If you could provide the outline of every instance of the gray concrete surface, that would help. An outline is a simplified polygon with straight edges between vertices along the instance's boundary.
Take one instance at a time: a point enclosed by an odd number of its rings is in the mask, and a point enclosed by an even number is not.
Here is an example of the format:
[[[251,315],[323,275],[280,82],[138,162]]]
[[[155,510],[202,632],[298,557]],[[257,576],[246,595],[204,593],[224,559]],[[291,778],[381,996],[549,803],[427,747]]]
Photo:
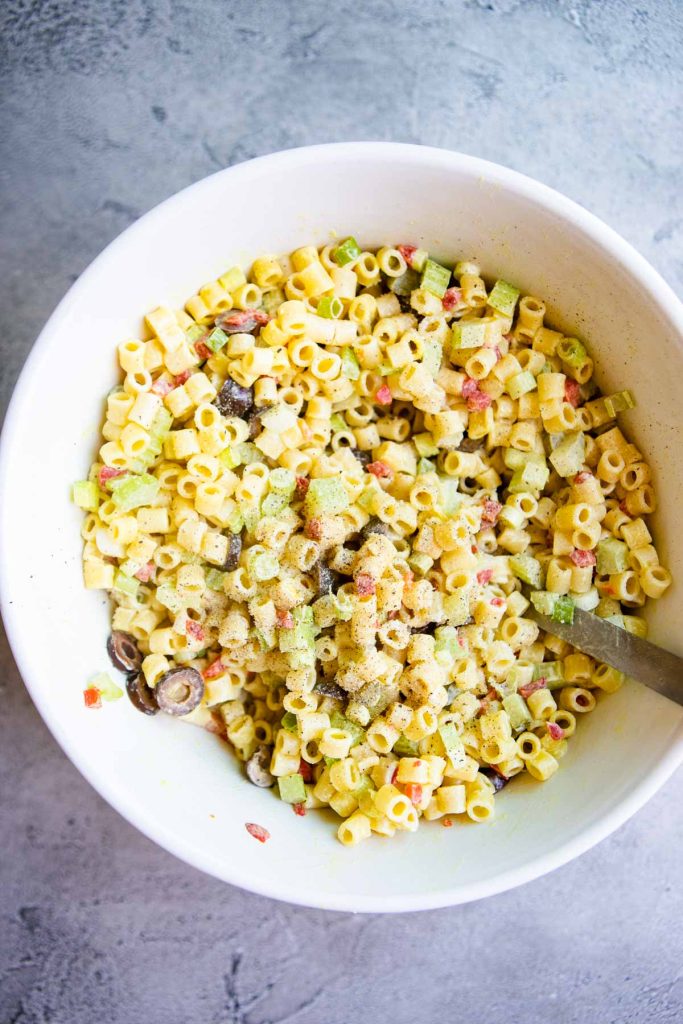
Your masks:
[[[586,205],[633,242],[680,292],[683,286],[683,211],[680,197],[682,9],[678,0],[471,0],[281,2],[198,0],[6,0],[0,7],[0,380],[3,411],[26,353],[53,306],[104,244],[159,200],[219,167],[276,149],[320,141],[373,137],[434,144],[492,158],[540,178]],[[2,696],[0,723],[0,1024],[174,1024],[353,1024],[364,1021],[559,1024],[675,1024],[683,1019],[683,898],[679,882],[683,831],[683,777],[680,772],[635,820],[582,859],[527,887],[466,907],[396,918],[340,916],[279,905],[220,884],[181,864],[138,834],[97,797],[59,750],[32,708],[5,642],[0,653]]]

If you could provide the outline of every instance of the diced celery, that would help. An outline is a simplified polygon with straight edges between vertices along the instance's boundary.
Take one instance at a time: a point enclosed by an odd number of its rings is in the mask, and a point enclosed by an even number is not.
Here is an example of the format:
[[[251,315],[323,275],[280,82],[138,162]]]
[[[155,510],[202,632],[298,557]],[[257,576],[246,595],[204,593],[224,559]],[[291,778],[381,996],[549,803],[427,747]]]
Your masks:
[[[522,395],[528,393],[536,388],[536,380],[533,374],[529,371],[522,371],[509,378],[506,382],[506,386],[508,393],[513,400],[517,399]]]
[[[421,475],[435,471],[435,465],[433,462],[426,458],[421,457],[418,461],[417,468],[417,475]]]
[[[275,516],[285,508],[289,503],[289,499],[285,494],[271,493],[265,497],[261,505],[261,512],[263,516]]]
[[[365,732],[364,728],[352,721],[339,711],[333,711],[330,716],[330,726],[335,729],[340,729],[352,736],[352,745],[354,746],[363,741],[365,737]]]
[[[282,494],[289,498],[293,495],[296,485],[296,477],[292,471],[283,467],[278,467],[272,470],[268,478],[268,483],[270,491],[276,494]]]
[[[270,316],[274,316],[278,308],[286,299],[285,293],[279,288],[275,288],[263,293],[262,300],[262,309]]]
[[[443,609],[449,624],[455,626],[465,624],[470,617],[469,606],[469,593],[464,587],[458,590],[445,596],[443,600]]]
[[[135,596],[139,586],[139,581],[136,579],[128,576],[119,570],[115,574],[113,586],[115,589],[130,596]]]
[[[227,528],[231,533],[236,534],[241,532],[244,526],[244,518],[241,511],[238,509],[234,509],[230,516],[227,523]]]
[[[281,722],[283,728],[290,732],[297,732],[298,726],[297,718],[295,714],[291,712],[286,712],[283,716]]]
[[[341,480],[336,478],[320,478],[311,480],[305,499],[305,510],[308,517],[323,514],[335,515],[347,510],[349,503],[348,496]]]
[[[433,566],[435,560],[423,553],[415,552],[408,557],[408,564],[419,576],[425,576]]]
[[[339,413],[336,413],[331,416],[330,420],[330,424],[333,431],[347,430],[347,426],[343,418]]]
[[[228,342],[228,336],[220,327],[215,327],[204,341],[204,344],[214,353],[218,352]]]
[[[391,751],[401,756],[408,756],[413,757],[418,755],[419,751],[418,742],[409,740],[402,734],[395,743]]]
[[[413,436],[412,441],[419,455],[423,457],[436,456],[439,450],[434,441],[431,433],[423,432]]]
[[[465,349],[474,349],[481,348],[484,344],[487,326],[485,322],[480,320],[475,320],[471,321],[461,321],[454,324],[452,328],[451,337],[451,347],[456,350]]]
[[[444,476],[440,476],[439,479],[441,499],[441,509],[445,515],[452,515],[462,504],[464,499],[463,495],[458,489],[458,479]]]
[[[573,600],[568,595],[560,595],[557,599],[550,618],[555,622],[562,624],[572,624],[574,617],[574,610],[575,606]]]
[[[549,456],[549,460],[559,475],[566,478],[574,475],[580,471],[585,459],[585,440],[583,432],[573,432],[567,434]]]
[[[538,454],[532,453],[524,452],[514,448],[508,447],[503,450],[503,460],[506,468],[516,470],[522,467],[528,462],[530,458],[538,458]]]
[[[630,391],[624,390],[604,398],[605,407],[611,418],[613,418],[619,413],[634,408],[636,403]]]
[[[266,551],[260,552],[249,561],[249,574],[254,581],[258,582],[262,582],[273,579],[277,576],[280,569],[279,561],[275,555]]]
[[[203,337],[206,332],[206,328],[198,323],[193,323],[185,332],[185,336],[187,341],[190,346],[193,346],[196,341]]]
[[[162,440],[166,437],[170,430],[173,422],[173,417],[169,410],[162,406],[157,410],[149,430],[150,437],[158,441]]]
[[[495,283],[487,299],[488,306],[509,317],[513,316],[515,308],[520,292],[506,281],[499,279]]]
[[[438,730],[441,739],[443,743],[446,754],[454,769],[459,769],[465,766],[466,760],[466,754],[462,740],[458,734],[454,724],[449,722],[440,726]]]
[[[227,574],[214,568],[209,568],[206,573],[206,582],[209,589],[220,592],[223,591],[225,581]]]
[[[220,453],[218,457],[223,467],[229,470],[232,470],[238,467],[241,463],[239,456],[235,448],[227,447]]]
[[[252,533],[255,531],[261,516],[259,505],[240,505],[239,511],[240,511],[244,527],[248,532]]]
[[[558,598],[557,594],[545,591],[538,590],[530,593],[530,600],[535,609],[541,614],[551,618]]]
[[[407,297],[420,286],[420,278],[416,268],[409,267],[403,275],[389,280],[388,285],[389,289],[397,295]]]
[[[422,272],[421,283],[421,287],[440,298],[442,298],[448,287],[451,277],[451,271],[447,268],[430,259],[427,259]]]
[[[508,687],[512,690],[516,691],[521,687],[526,685],[533,680],[533,664],[518,662],[510,668],[505,680]]]
[[[101,696],[104,701],[111,702],[120,699],[123,695],[123,690],[111,680],[110,676],[106,673],[100,673],[89,679],[89,686],[94,687],[99,691]]]
[[[343,314],[343,304],[337,296],[324,295],[319,299],[316,311],[318,316],[331,319],[337,319]]]
[[[280,798],[285,802],[292,804],[302,803],[306,801],[307,795],[304,780],[302,775],[298,773],[282,776],[277,779]]]
[[[530,460],[522,467],[514,471],[508,486],[509,493],[520,493],[528,490],[540,492],[547,482],[550,472],[542,457],[534,460]]]
[[[313,609],[309,606],[305,605],[296,607],[292,612],[294,623],[293,628],[282,628],[278,630],[278,641],[279,649],[283,652],[301,651],[308,649],[313,651],[316,628],[313,618]]]
[[[558,661],[554,662],[543,662],[534,665],[533,674],[533,680],[537,681],[541,679],[545,679],[547,688],[552,689],[560,688],[564,683],[564,666],[562,662]]]
[[[353,611],[353,606],[350,597],[344,593],[338,593],[334,595],[333,594],[335,610],[337,617],[340,621],[347,621],[351,618]]]
[[[531,555],[523,553],[510,556],[508,562],[509,566],[515,576],[523,582],[537,588],[542,587],[543,572],[541,564],[538,560]]]
[[[435,641],[435,655],[445,650],[454,657],[463,654],[463,649],[459,642],[458,630],[452,626],[441,626],[436,628],[434,633]]]
[[[341,350],[342,372],[343,376],[352,381],[358,380],[360,376],[360,366],[354,350],[350,347],[346,347]]]
[[[567,364],[571,369],[576,369],[585,363],[588,357],[585,346],[577,339],[573,338],[563,338],[558,347],[558,354],[563,363]]]
[[[439,342],[432,338],[425,338],[423,341],[423,347],[422,364],[428,371],[432,377],[436,378],[440,370],[443,353],[443,347]]]
[[[159,481],[153,476],[146,474],[140,475],[130,475],[111,482],[112,490],[112,499],[119,512],[127,512],[142,506],[149,505],[156,499],[160,486]]]
[[[597,571],[600,575],[614,575],[625,571],[628,567],[628,546],[612,536],[600,541],[596,547]]]
[[[341,243],[333,252],[333,256],[337,264],[342,267],[355,260],[360,256],[362,251],[355,238],[351,236]]]
[[[531,715],[523,698],[517,693],[513,693],[507,695],[502,698],[502,705],[508,716],[513,730],[521,730],[531,719]]]
[[[234,446],[234,450],[240,461],[238,464],[247,465],[261,461],[262,455],[253,443],[246,441]]]
[[[99,505],[99,498],[100,494],[98,486],[94,481],[76,481],[72,486],[72,500],[77,506],[86,511],[93,511],[97,509]]]

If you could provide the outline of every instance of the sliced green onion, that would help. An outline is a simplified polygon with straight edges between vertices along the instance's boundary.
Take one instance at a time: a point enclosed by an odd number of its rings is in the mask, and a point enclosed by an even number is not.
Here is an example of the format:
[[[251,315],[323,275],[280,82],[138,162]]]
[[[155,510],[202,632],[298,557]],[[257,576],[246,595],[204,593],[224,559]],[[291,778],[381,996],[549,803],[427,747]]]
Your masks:
[[[605,407],[611,418],[613,418],[619,413],[634,408],[636,403],[630,391],[624,390],[604,398]]]
[[[356,260],[360,256],[362,251],[355,238],[349,237],[334,250],[333,255],[336,263],[341,267]]]
[[[210,590],[221,592],[224,588],[224,584],[227,574],[211,567],[206,573],[206,583]]]
[[[336,296],[325,295],[319,299],[316,311],[318,316],[333,319],[337,319],[342,315],[344,307],[342,301]]]

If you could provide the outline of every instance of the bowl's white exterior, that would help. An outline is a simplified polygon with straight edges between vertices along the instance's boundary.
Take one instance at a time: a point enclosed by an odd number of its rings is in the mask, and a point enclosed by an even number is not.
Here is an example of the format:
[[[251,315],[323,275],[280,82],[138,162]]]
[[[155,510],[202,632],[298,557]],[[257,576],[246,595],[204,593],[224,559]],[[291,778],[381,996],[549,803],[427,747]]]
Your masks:
[[[683,711],[633,682],[603,703],[581,726],[558,775],[546,786],[519,780],[501,796],[497,818],[490,826],[422,827],[419,832],[346,850],[338,844],[332,819],[312,813],[303,821],[268,793],[252,788],[217,738],[163,717],[143,718],[124,700],[93,713],[83,707],[82,688],[91,673],[106,668],[107,607],[102,595],[82,589],[78,511],[69,502],[69,482],[84,476],[96,447],[104,395],[116,380],[115,345],[139,329],[141,314],[160,303],[176,305],[232,263],[353,232],[367,245],[412,241],[445,258],[475,257],[488,275],[500,275],[548,301],[550,321],[589,340],[604,387],[632,387],[639,406],[623,420],[652,463],[661,510],[655,520],[659,550],[680,581],[683,577],[683,533],[678,515],[683,468],[680,444],[683,312],[679,301],[652,268],[625,242],[593,216],[548,188],[499,166],[436,149],[380,143],[351,143],[294,150],[242,164],[199,182],[151,211],[110,245],[72,288],[43,331],[22,373],[6,421],[0,458],[2,610],[12,648],[37,707],[66,753],[106,800],[148,836],[190,863],[224,880],[275,898],[318,907],[358,911],[401,911],[457,904],[500,891],[543,874],[587,849],[622,823],[650,797],[683,758]],[[683,601],[680,582],[651,614],[652,638],[682,652],[680,635]],[[267,826],[273,839],[262,847],[243,828],[249,820]]]

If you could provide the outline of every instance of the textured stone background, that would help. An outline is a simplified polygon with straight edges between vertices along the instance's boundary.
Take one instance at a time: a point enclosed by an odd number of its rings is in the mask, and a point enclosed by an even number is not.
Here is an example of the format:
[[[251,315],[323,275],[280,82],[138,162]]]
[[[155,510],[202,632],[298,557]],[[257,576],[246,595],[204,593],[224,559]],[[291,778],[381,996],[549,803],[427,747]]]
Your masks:
[[[540,178],[586,205],[633,242],[679,291],[683,288],[683,214],[680,195],[682,8],[678,0],[421,0],[354,0],[283,2],[196,0],[6,0],[0,7],[0,205],[0,379],[3,411],[26,352],[58,299],[104,245],[144,211],[178,189],[218,168],[269,151],[306,143],[354,138],[392,139],[444,146],[491,158]],[[683,845],[683,776],[679,773],[636,819],[582,859],[522,889],[464,908],[391,918],[336,915],[285,907],[226,887],[177,862],[133,830],[98,798],[57,748],[29,701],[3,641],[0,736],[0,1022],[76,1024],[205,1022],[209,1024],[348,1024],[359,1021],[429,1024],[439,1018],[481,1024],[500,1019],[529,1024],[679,1022],[683,1018],[681,852]]]

